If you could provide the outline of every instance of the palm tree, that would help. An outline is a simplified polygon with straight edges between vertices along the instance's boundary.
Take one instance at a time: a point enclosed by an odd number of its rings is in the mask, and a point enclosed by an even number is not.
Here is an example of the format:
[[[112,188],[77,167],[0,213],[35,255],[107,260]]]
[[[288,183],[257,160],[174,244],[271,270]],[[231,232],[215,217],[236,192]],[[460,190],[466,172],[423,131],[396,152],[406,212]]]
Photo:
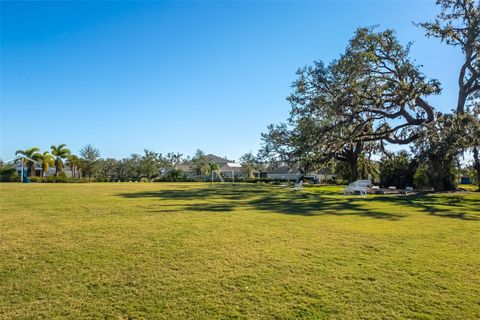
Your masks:
[[[35,175],[34,174],[34,162],[30,160],[33,160],[38,161],[42,155],[39,153],[40,149],[36,147],[33,147],[28,149],[22,150],[17,150],[14,155],[18,155],[20,154],[25,157],[30,159],[23,159],[24,163],[27,167],[28,168],[29,176]]]
[[[210,163],[209,163],[207,169],[210,172],[211,176],[211,180],[213,184],[213,182],[214,173],[217,173],[220,178],[220,166],[216,163],[212,162]]]
[[[55,163],[54,161],[55,167],[55,176],[58,176],[58,173],[62,171],[63,167],[63,159],[67,158],[70,154],[70,150],[66,148],[66,144],[61,144],[57,146],[53,145],[51,146],[52,154],[55,158]]]
[[[67,161],[66,163],[71,169],[73,178],[75,178],[77,177],[78,169],[80,162],[80,160],[78,156],[71,154],[67,157]]]
[[[54,157],[47,151],[45,151],[41,156],[39,160],[40,160],[42,168],[42,177],[44,177],[49,170],[50,167],[54,165]]]
[[[256,159],[252,152],[248,152],[240,157],[240,164],[242,165],[243,169],[247,175],[247,178],[254,178],[254,172],[257,166]]]

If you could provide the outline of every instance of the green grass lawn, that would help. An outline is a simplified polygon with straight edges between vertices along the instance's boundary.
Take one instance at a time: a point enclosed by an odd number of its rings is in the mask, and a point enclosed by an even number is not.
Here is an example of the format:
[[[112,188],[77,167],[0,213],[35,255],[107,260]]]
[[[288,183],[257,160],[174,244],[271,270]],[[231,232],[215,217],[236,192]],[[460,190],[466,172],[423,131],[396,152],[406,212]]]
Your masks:
[[[284,187],[257,185],[119,183],[112,184],[0,184],[0,319],[45,318],[100,319],[210,319],[215,318],[284,319],[480,319],[480,193],[444,194],[413,198],[389,196],[349,197],[341,195],[341,187],[307,188],[297,193]]]

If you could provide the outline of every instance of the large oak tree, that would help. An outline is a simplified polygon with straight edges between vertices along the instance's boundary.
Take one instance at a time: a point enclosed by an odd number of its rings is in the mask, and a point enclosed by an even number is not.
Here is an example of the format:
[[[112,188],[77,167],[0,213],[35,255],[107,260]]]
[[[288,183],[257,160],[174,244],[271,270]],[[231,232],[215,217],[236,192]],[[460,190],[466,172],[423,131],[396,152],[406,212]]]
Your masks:
[[[352,180],[357,179],[357,163],[362,153],[369,153],[381,149],[384,142],[403,144],[410,143],[419,137],[422,126],[435,120],[435,112],[432,106],[426,102],[424,97],[441,92],[438,80],[427,79],[409,57],[409,47],[400,45],[392,29],[377,33],[374,28],[359,28],[355,34],[343,55],[327,66],[321,62],[316,62],[311,66],[304,67],[297,72],[298,78],[293,85],[293,92],[288,99],[292,107],[289,119],[283,124],[270,126],[268,132],[263,135],[263,154],[286,161],[300,163],[305,170],[316,168],[333,159],[351,164]]]

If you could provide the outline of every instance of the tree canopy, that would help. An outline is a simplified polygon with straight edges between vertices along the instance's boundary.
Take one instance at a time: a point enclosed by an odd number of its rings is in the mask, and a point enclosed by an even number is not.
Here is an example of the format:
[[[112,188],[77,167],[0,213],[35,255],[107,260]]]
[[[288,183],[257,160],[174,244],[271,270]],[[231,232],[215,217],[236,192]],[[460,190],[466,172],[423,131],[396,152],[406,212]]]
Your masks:
[[[478,129],[479,118],[478,111],[480,84],[480,6],[477,0],[438,0],[441,11],[434,21],[417,24],[425,29],[427,36],[439,38],[447,44],[460,47],[465,59],[458,76],[459,92],[455,115],[451,116],[437,111],[428,101],[429,96],[440,94],[441,88],[439,81],[426,76],[410,56],[410,43],[403,45],[397,39],[394,31],[389,29],[381,31],[376,27],[364,27],[357,30],[344,51],[337,59],[330,62],[316,61],[310,66],[306,66],[297,70],[297,79],[292,85],[293,91],[287,99],[291,105],[290,115],[286,122],[269,126],[267,132],[262,135],[263,144],[261,154],[264,159],[298,164],[306,171],[319,168],[333,160],[351,164],[351,179],[357,179],[358,160],[373,153],[388,153],[387,144],[414,145],[414,149],[425,162],[429,162],[427,168],[436,187],[443,190],[454,186],[452,175],[434,177],[439,173],[446,172],[456,165],[457,158],[466,149],[472,150],[475,168],[480,168]]]

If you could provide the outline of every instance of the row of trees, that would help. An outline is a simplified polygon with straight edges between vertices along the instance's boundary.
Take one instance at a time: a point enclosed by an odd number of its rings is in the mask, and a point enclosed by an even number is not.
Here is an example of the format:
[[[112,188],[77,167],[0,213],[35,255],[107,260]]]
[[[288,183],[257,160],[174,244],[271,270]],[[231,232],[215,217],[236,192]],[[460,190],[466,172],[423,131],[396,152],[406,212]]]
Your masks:
[[[197,150],[194,156],[183,158],[183,154],[171,152],[164,155],[151,150],[145,149],[143,154],[133,154],[123,159],[101,158],[99,149],[90,144],[88,144],[81,148],[78,155],[72,153],[65,144],[51,146],[51,151],[42,152],[36,147],[16,151],[16,155],[24,156],[24,164],[30,177],[35,176],[35,163],[39,164],[42,170],[41,177],[46,177],[51,167],[55,167],[55,176],[65,178],[63,172],[65,166],[69,166],[73,179],[85,179],[101,181],[139,181],[144,179],[149,181],[162,176],[166,180],[176,181],[187,180],[186,171],[192,172],[195,177],[203,178],[215,172],[219,172],[220,168],[218,164],[210,161],[204,151]],[[257,158],[250,152],[242,156],[240,160],[246,176],[252,179],[254,171],[261,167],[258,163]],[[181,163],[183,170],[178,170]],[[8,170],[12,175],[15,171]]]
[[[37,147],[19,151],[17,152],[41,164],[43,177],[55,165],[55,176],[46,178],[47,182],[68,181],[63,173],[64,166],[68,166],[72,173],[73,180],[84,179],[96,181],[178,181],[205,180],[214,172],[220,173],[218,163],[212,163],[203,151],[197,150],[193,157],[182,158],[180,153],[169,153],[164,155],[146,149],[142,155],[135,154],[119,160],[111,158],[101,159],[99,150],[91,145],[84,146],[80,151],[78,156],[72,154],[64,145],[52,147],[53,152],[40,152]],[[383,157],[378,161],[372,161],[363,155],[358,159],[357,169],[359,176],[368,177],[377,181],[383,186],[395,186],[399,187],[414,186],[420,188],[429,187],[427,167],[421,164],[421,160],[404,151],[398,153]],[[257,156],[250,152],[243,155],[240,160],[244,177],[251,179],[255,177],[254,172],[267,171],[277,164],[260,163]],[[326,171],[335,176],[335,181],[325,180],[329,182],[343,183],[351,177],[351,168],[347,163],[339,161],[330,161]],[[1,181],[11,181],[16,171],[13,167],[0,163],[0,171]],[[472,168],[462,168],[457,177],[472,177]],[[25,166],[31,177],[35,175],[33,162],[26,160]],[[188,177],[185,171],[189,172]]]
[[[24,156],[24,164],[28,170],[29,176],[35,176],[35,163],[38,163],[42,169],[41,176],[46,177],[51,167],[55,167],[55,176],[61,175],[65,166],[69,166],[73,178],[80,179],[80,178],[112,180],[116,179],[125,180],[136,180],[144,177],[148,179],[157,176],[161,168],[174,168],[182,159],[180,153],[169,153],[164,156],[151,150],[144,150],[144,155],[133,154],[129,157],[119,160],[111,158],[104,159],[100,158],[100,150],[89,143],[81,148],[78,155],[73,154],[64,144],[51,146],[51,151],[41,152],[39,148],[34,147],[23,150],[17,150],[15,154]]]
[[[220,174],[220,168],[218,164],[209,160],[206,154],[201,150],[197,150],[193,157],[187,156],[183,158],[183,154],[170,152],[165,155],[148,150],[144,150],[144,155],[133,154],[129,157],[118,160],[111,158],[98,160],[94,178],[103,181],[138,181],[142,179],[152,180],[157,179],[168,181],[184,181],[193,177],[197,179],[204,179],[214,173]],[[253,172],[260,167],[255,157],[252,153],[248,153],[239,158],[246,177],[253,178]],[[185,171],[191,172],[190,177],[187,176]],[[181,164],[183,168],[179,168]]]
[[[369,161],[373,155],[394,156],[388,149],[388,145],[409,145],[419,162],[419,167],[425,171],[429,185],[438,190],[449,190],[455,188],[455,177],[452,172],[466,152],[473,155],[473,167],[477,173],[477,181],[480,181],[480,7],[477,0],[438,0],[441,11],[434,21],[416,24],[425,30],[427,37],[435,37],[448,45],[460,48],[464,58],[458,77],[458,96],[457,103],[449,114],[440,113],[428,101],[429,96],[441,94],[441,85],[438,80],[426,77],[410,56],[410,44],[402,45],[397,39],[394,30],[378,31],[376,27],[358,28],[343,54],[337,59],[327,64],[319,60],[310,65],[297,70],[298,79],[293,83],[293,93],[287,98],[291,105],[290,116],[285,123],[269,126],[268,131],[262,135],[263,145],[261,152],[262,158],[272,161],[281,161],[300,164],[304,172],[327,166],[333,161],[346,164],[350,168],[351,180],[356,180],[359,175],[359,161]]]

